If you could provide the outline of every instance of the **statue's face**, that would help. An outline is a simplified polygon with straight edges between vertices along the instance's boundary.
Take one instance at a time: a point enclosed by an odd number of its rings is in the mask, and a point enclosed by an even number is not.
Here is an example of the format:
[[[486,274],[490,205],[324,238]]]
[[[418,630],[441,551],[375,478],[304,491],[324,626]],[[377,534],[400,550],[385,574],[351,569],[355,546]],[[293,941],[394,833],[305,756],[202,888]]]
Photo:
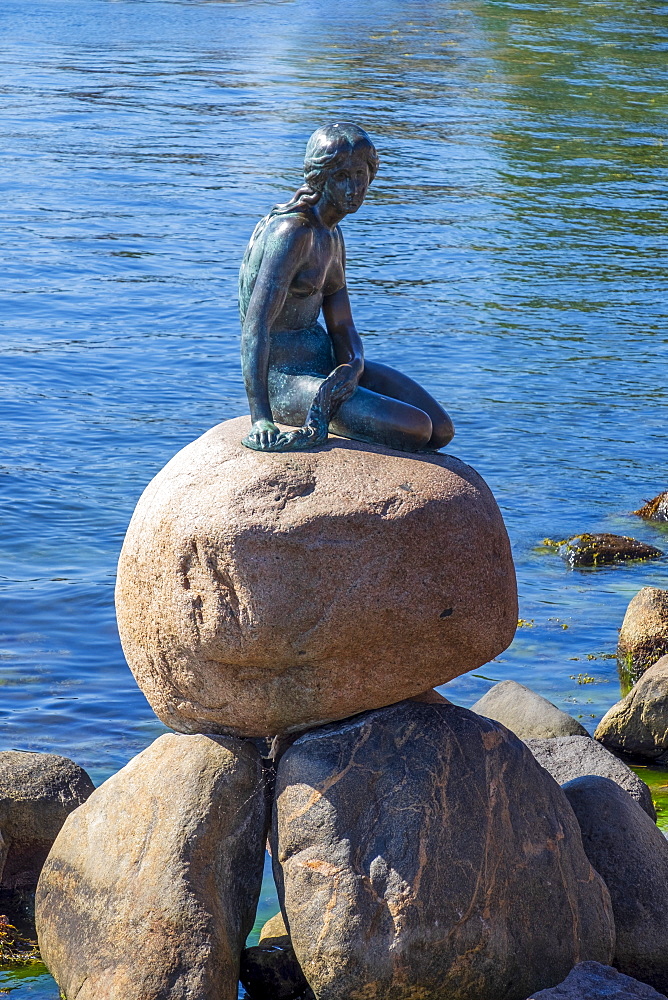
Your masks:
[[[323,195],[335,209],[344,214],[354,213],[360,208],[364,200],[370,181],[369,169],[364,155],[362,152],[349,154],[340,160],[329,174],[323,190]]]

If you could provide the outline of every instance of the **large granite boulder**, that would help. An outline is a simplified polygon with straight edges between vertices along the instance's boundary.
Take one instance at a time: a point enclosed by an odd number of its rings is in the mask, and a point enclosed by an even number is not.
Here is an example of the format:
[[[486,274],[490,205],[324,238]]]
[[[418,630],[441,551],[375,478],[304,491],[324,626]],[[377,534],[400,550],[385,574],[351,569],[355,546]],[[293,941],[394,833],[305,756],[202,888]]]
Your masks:
[[[608,748],[649,759],[657,759],[668,751],[668,654],[646,670],[628,694],[608,711],[599,724],[594,737]]]
[[[604,880],[610,893],[616,929],[616,943],[613,963],[621,972],[642,980],[664,993],[668,992],[668,840],[634,800],[612,780],[597,776],[588,776],[576,779],[564,785],[563,789],[576,815],[581,830],[584,849],[591,863]]]
[[[253,746],[231,738],[169,734],[161,737],[94,792],[85,804],[68,818],[55,843],[39,879],[36,900],[36,922],[41,955],[66,997],[81,1000],[182,1000],[192,997],[237,1000],[240,955],[253,922],[261,885],[269,808],[261,758]]]
[[[68,815],[85,801],[95,789],[86,771],[70,759],[53,754],[8,750],[0,752],[0,887],[4,890],[33,890],[37,884],[40,872],[50,850]]]
[[[659,659],[668,653],[668,590],[651,587],[643,587],[630,602],[627,608],[620,632],[617,651],[618,659],[623,668],[632,678],[636,679]]]
[[[531,689],[513,680],[506,680],[496,684],[472,706],[472,711],[487,718],[500,722],[521,739],[538,738],[553,738],[573,735],[588,736],[586,729],[574,718]]]
[[[588,959],[610,962],[615,941],[609,892],[584,855],[578,824],[561,789],[513,734],[500,725],[456,706],[406,702],[302,735],[283,756],[278,767],[272,838],[275,877],[295,954],[317,999],[448,1000],[523,1000],[534,990],[560,982],[577,961]]]
[[[529,1000],[666,1000],[665,996],[646,984],[623,974],[611,967],[595,962],[584,962],[577,965],[569,974],[564,982],[553,988],[534,993]]]
[[[335,437],[320,449],[301,453],[257,453],[239,443],[248,429],[248,417],[217,425],[175,456],[147,487],[132,518],[120,558],[116,596],[120,635],[130,667],[157,715],[169,726],[182,732],[221,732],[257,737],[306,728],[410,697],[491,660],[511,642],[517,622],[516,583],[508,539],[500,512],[486,484],[474,470],[451,455],[409,454]]]
[[[574,736],[554,739],[533,739],[524,741],[543,768],[547,770],[560,785],[579,777],[590,775],[597,775],[609,778],[614,781],[634,798],[652,820],[656,821],[656,812],[649,787],[621,760],[599,743],[589,737]]]

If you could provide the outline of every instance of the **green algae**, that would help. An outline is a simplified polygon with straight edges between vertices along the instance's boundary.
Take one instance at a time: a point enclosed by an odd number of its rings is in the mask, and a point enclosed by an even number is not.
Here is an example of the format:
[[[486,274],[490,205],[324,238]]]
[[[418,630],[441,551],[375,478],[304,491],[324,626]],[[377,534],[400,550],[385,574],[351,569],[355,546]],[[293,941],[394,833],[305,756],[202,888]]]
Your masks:
[[[656,764],[629,764],[632,770],[649,786],[657,814],[657,824],[664,833],[668,834],[668,767]]]

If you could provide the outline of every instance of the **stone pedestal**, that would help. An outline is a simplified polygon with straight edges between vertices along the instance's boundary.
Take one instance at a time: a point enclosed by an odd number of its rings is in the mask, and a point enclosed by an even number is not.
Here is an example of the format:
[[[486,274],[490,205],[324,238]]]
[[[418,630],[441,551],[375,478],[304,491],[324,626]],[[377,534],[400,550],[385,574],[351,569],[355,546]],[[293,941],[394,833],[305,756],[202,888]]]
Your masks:
[[[303,453],[256,453],[239,443],[250,425],[247,417],[219,424],[177,454],[147,487],[133,516],[121,554],[116,595],[119,629],[127,661],[158,717],[175,730],[261,737],[308,728],[405,699],[488,662],[509,646],[517,620],[516,583],[508,539],[499,509],[487,485],[471,467],[446,454],[409,454],[334,437],[323,448]]]

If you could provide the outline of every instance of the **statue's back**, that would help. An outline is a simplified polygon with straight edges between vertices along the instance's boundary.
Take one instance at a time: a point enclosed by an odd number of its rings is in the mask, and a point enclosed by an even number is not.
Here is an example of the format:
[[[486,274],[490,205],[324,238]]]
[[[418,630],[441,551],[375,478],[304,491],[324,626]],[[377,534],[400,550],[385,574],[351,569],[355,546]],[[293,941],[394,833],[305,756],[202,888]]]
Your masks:
[[[250,300],[264,252],[264,242],[261,238],[272,216],[271,212],[257,223],[246,248],[239,272],[239,284],[238,299],[242,326],[243,325]]]

